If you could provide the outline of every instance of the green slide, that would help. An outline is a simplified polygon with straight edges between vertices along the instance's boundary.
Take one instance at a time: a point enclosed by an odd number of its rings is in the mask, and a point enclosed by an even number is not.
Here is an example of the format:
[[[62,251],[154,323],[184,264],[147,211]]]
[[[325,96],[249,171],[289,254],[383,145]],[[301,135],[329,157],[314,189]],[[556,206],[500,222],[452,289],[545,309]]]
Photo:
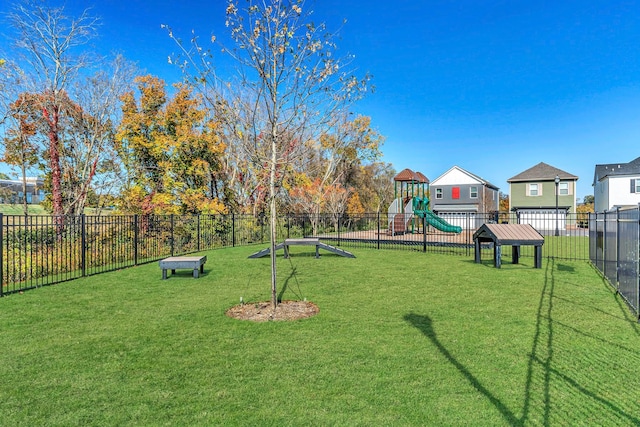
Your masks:
[[[462,229],[460,226],[455,226],[450,224],[428,209],[429,200],[426,196],[422,198],[418,197],[414,197],[413,202],[413,211],[415,215],[421,218],[424,217],[427,223],[440,231],[457,233],[461,233]]]
[[[462,229],[460,226],[455,226],[450,224],[441,218],[431,211],[428,210],[424,212],[425,216],[425,219],[428,224],[441,231],[457,233],[461,233]]]

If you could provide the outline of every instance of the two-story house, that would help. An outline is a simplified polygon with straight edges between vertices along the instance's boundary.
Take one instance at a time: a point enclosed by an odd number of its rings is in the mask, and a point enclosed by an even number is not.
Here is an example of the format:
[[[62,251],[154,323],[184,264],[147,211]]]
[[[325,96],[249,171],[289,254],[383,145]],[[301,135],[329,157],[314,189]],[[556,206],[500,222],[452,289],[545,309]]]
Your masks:
[[[514,213],[515,221],[524,224],[530,224],[539,231],[544,230],[564,229],[575,224],[575,216],[567,215],[576,213],[576,184],[579,177],[542,162],[506,180],[508,181],[510,190],[510,211]]]
[[[450,223],[465,228],[476,228],[485,221],[485,217],[476,216],[480,213],[498,212],[499,208],[499,188],[488,181],[458,166],[454,166],[431,182],[430,189],[431,210]]]
[[[640,156],[628,163],[620,163],[596,165],[593,184],[594,190],[594,211],[601,212],[624,206],[637,206],[640,202]]]

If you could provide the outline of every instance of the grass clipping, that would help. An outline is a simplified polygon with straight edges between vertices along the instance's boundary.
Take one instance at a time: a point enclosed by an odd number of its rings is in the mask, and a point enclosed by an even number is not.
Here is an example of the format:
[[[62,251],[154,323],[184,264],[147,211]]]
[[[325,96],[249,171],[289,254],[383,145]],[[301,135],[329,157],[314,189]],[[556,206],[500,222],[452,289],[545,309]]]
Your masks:
[[[226,311],[226,315],[232,318],[257,322],[278,321],[290,321],[308,318],[316,315],[319,311],[318,306],[313,303],[306,301],[284,301],[280,302],[275,310],[274,310],[270,301],[264,301],[266,302],[246,303],[232,307]]]

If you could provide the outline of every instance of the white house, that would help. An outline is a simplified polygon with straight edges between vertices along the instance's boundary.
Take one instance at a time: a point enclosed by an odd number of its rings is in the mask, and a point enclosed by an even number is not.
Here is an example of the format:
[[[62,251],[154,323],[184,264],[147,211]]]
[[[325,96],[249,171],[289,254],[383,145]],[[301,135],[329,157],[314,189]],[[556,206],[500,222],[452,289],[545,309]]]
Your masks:
[[[596,165],[593,184],[594,190],[594,208],[596,212],[601,212],[624,206],[637,206],[640,202],[640,156],[628,163],[620,163]]]

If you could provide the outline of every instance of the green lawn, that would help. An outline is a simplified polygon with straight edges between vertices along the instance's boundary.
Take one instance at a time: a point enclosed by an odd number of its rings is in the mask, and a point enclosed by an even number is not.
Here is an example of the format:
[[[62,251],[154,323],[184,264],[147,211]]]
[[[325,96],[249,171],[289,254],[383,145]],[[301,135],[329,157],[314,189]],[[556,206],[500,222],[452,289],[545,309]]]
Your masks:
[[[586,262],[543,260],[543,269],[533,269],[530,257],[515,266],[505,262],[502,269],[493,268],[489,259],[480,265],[465,257],[415,252],[354,249],[355,260],[327,254],[316,260],[311,248],[293,247],[291,261],[279,257],[279,281],[283,299],[308,299],[321,307],[317,317],[294,322],[253,323],[226,318],[224,311],[241,300],[256,301],[269,299],[269,258],[246,259],[261,246],[209,251],[205,275],[196,280],[185,270],[163,282],[156,263],[0,298],[0,349],[0,418],[2,425],[248,425],[422,425],[445,426],[554,425],[640,425],[640,327],[624,303]]]
[[[19,203],[15,204],[0,204],[0,213],[7,215],[24,215],[23,205]],[[50,215],[41,205],[37,204],[29,204],[28,206],[29,214],[32,215]]]

